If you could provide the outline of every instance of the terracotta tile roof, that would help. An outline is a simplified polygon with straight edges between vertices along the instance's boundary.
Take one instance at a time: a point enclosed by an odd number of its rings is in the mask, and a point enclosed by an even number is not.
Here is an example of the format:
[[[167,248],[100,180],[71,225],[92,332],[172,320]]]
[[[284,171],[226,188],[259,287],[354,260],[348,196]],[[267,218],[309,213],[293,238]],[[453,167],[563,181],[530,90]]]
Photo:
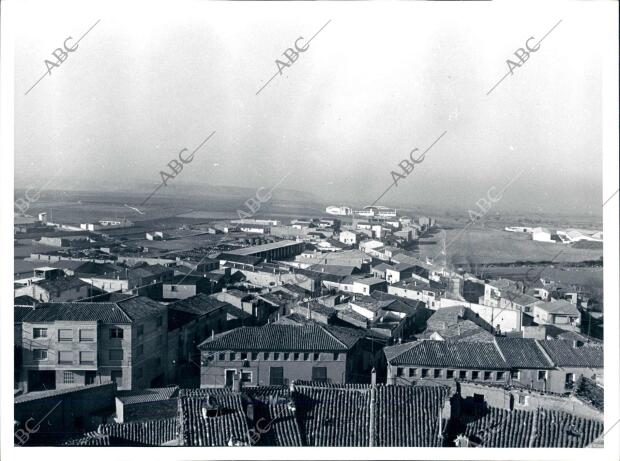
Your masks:
[[[604,363],[604,349],[600,346],[590,346],[574,347],[572,341],[560,340],[541,340],[539,343],[549,355],[556,366],[563,367],[575,367],[598,368],[602,368]]]
[[[120,401],[127,405],[139,403],[157,402],[158,401],[168,400],[177,396],[179,388],[178,386],[172,386],[170,387],[156,388],[127,391],[122,391],[118,392],[117,397]]]
[[[376,433],[375,438],[376,446],[441,447],[443,442],[439,429],[439,416],[450,389],[444,386],[377,386],[375,421],[374,425]],[[445,420],[441,427],[446,428]]]
[[[535,411],[516,410],[510,411],[491,407],[485,415],[470,417],[464,432],[468,437],[474,446],[504,448],[551,447],[560,447],[579,448],[587,446],[603,432],[603,424],[599,421],[577,417],[569,413],[539,409]]]
[[[330,333],[327,328],[314,324],[290,324],[274,323],[258,327],[242,327],[217,335],[213,338],[209,338],[198,346],[201,350],[247,350],[270,351],[346,351],[350,348],[348,335],[344,333]]]
[[[237,441],[249,444],[249,428],[243,407],[241,394],[222,389],[220,393],[210,389],[196,389],[189,392],[181,391],[179,398],[179,441],[181,446],[227,446],[230,440]],[[214,399],[214,403],[220,407],[220,415],[203,417],[201,409],[209,397]]]
[[[165,312],[168,308],[148,298],[139,296],[115,302],[84,302],[42,303],[22,318],[23,322],[42,322],[40,323],[59,321],[100,321],[104,323],[125,324],[159,313]]]
[[[117,424],[104,424],[99,426],[98,433],[110,436],[112,440],[112,445],[133,445],[137,444],[141,446],[160,446],[165,443],[177,439],[177,433],[178,419],[174,417],[142,422],[125,423]]]
[[[548,369],[553,368],[553,365],[534,339],[510,338],[496,337],[495,341],[508,366],[512,368],[529,369]]]
[[[394,365],[410,365],[434,367],[488,369],[505,369],[507,366],[493,343],[483,342],[452,342],[424,340],[410,343],[410,347],[391,359],[390,363]]]

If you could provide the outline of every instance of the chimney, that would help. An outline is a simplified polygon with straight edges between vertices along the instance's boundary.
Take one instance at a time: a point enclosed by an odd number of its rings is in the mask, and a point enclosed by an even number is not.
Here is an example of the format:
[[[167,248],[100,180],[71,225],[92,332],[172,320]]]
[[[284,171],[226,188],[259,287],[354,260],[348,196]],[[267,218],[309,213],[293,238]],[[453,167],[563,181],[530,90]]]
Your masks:
[[[377,376],[376,369],[373,367],[371,371],[371,384],[372,386],[376,386],[377,382]]]

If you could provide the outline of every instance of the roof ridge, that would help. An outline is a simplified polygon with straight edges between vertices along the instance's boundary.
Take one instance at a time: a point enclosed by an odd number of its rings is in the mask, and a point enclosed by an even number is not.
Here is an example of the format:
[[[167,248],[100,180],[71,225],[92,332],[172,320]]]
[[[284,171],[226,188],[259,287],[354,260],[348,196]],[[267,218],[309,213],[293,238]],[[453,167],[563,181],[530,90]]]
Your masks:
[[[133,297],[131,298],[127,298],[127,299],[114,302],[113,303],[122,313],[129,321],[131,323],[135,322],[134,321],[134,319],[130,317],[128,313],[120,306],[120,303],[129,299],[133,299]]]

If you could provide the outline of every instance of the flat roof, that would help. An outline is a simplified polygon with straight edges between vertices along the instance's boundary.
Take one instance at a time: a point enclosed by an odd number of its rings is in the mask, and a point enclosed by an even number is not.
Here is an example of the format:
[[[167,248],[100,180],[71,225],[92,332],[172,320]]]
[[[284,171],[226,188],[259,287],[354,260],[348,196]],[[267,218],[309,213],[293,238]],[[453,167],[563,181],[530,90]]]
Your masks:
[[[285,240],[283,241],[275,242],[259,245],[252,246],[244,248],[233,250],[226,252],[228,254],[240,255],[245,256],[251,255],[265,251],[275,250],[276,249],[289,247],[290,246],[302,244],[302,242],[298,242],[289,240]]]

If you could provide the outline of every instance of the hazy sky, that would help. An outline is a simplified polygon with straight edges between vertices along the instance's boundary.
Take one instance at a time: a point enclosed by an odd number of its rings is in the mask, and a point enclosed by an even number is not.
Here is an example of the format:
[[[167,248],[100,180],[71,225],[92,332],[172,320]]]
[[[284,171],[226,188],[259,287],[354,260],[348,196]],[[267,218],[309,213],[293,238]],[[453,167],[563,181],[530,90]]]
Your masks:
[[[192,151],[214,130],[215,134],[174,182],[270,188],[291,171],[280,187],[307,191],[334,204],[373,201],[392,183],[391,171],[417,147],[422,151],[447,130],[414,172],[386,194],[379,204],[469,207],[493,185],[498,190],[525,170],[506,191],[498,209],[553,210],[601,213],[601,69],[598,21],[581,3],[568,7],[504,9],[490,4],[401,3],[285,4],[170,2],[169,6],[103,7],[82,4],[38,6],[37,13],[25,11],[16,41],[15,144],[16,186],[27,186],[59,171],[52,188],[138,187],[145,191],[160,182],[159,171],[185,147]],[[44,60],[71,35],[74,41],[100,18],[100,22],[80,43],[78,49],[25,97],[24,93],[46,71]],[[486,93],[509,70],[505,61],[533,35],[535,43],[561,19],[561,23],[541,44],[540,49],[487,97]],[[277,70],[275,60],[301,36],[303,44],[328,21],[332,20],[291,67],[284,69],[259,95],[254,94]]]

